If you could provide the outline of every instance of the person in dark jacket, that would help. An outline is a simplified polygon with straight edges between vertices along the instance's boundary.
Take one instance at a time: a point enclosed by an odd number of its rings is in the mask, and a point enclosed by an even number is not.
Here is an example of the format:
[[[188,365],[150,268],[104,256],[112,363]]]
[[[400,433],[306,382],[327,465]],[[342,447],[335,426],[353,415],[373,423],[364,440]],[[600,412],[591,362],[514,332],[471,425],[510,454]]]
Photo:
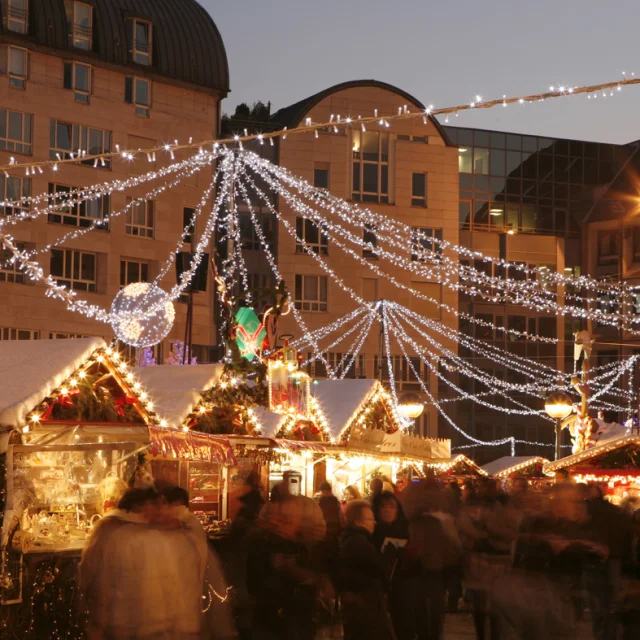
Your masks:
[[[375,526],[375,519],[369,503],[365,501],[353,501],[348,504],[346,512],[346,528],[341,537],[340,545],[339,585],[341,594],[344,635],[344,640],[394,640],[395,636],[386,605],[387,574],[385,564],[381,554],[371,541]]]
[[[388,606],[398,640],[411,640],[415,634],[414,613],[413,609],[419,605],[414,596],[417,590],[415,585],[416,579],[407,568],[405,561],[405,550],[409,537],[409,527],[401,505],[395,495],[387,491],[379,495],[374,503],[374,513],[376,524],[372,538],[375,547],[381,551],[390,581]]]
[[[339,554],[339,544],[340,536],[344,528],[344,517],[341,505],[337,497],[333,495],[331,485],[327,482],[323,482],[320,486],[320,496],[318,499],[318,504],[322,513],[326,526],[326,531],[324,539],[318,543],[317,554],[318,561],[321,569],[325,572],[333,579]]]

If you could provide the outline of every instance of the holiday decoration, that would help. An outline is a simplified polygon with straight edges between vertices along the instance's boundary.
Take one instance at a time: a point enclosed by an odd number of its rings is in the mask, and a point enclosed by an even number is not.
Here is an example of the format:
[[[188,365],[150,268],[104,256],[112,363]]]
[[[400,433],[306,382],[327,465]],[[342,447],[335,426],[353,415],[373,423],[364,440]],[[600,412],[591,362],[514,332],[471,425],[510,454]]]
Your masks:
[[[187,420],[187,427],[206,433],[215,434],[258,435],[260,427],[255,414],[255,408],[267,405],[267,390],[265,385],[250,383],[238,383],[236,378],[223,380],[216,386],[202,394],[202,401]]]
[[[290,413],[303,417],[308,418],[310,398],[310,377],[305,373],[298,370],[297,352],[286,345],[276,356],[276,359],[270,360],[268,364],[269,406],[271,411],[275,413]]]
[[[235,315],[235,340],[242,357],[251,362],[257,355],[267,334],[266,330],[253,309],[246,307],[241,307]]]
[[[185,363],[188,365],[197,365],[197,360],[196,356],[190,356],[189,351],[189,347],[185,347],[184,341],[178,340],[171,344],[171,350],[166,360],[166,364],[171,365],[181,366]]]
[[[137,282],[129,284],[117,293],[111,308],[112,327],[119,339],[126,344],[141,348],[153,346],[163,340],[172,328],[175,317],[175,310],[169,296],[154,283]]]
[[[145,347],[145,348],[136,352],[136,357],[135,366],[140,367],[155,366],[156,362],[155,358],[153,354],[153,349],[150,347]]]

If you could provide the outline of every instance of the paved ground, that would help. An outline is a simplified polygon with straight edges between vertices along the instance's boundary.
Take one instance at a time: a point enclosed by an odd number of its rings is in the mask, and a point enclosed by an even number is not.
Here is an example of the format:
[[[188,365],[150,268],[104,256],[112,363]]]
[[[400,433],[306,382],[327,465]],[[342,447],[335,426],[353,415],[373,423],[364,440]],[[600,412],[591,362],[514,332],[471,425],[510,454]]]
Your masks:
[[[459,613],[454,615],[447,615],[443,640],[474,640],[476,638],[471,615],[467,613]],[[576,634],[572,638],[572,640],[592,640],[593,637],[591,631],[590,623],[586,622],[580,624]]]
[[[473,626],[473,622],[470,613],[459,613],[454,615],[447,615],[445,625],[443,640],[475,640],[476,636]],[[592,640],[593,637],[591,633],[590,623],[586,622],[580,624],[579,628],[571,640]],[[342,634],[336,630],[333,635],[330,634],[322,635],[317,640],[341,640]],[[514,637],[505,637],[504,640],[518,640]],[[543,637],[539,640],[546,640]]]

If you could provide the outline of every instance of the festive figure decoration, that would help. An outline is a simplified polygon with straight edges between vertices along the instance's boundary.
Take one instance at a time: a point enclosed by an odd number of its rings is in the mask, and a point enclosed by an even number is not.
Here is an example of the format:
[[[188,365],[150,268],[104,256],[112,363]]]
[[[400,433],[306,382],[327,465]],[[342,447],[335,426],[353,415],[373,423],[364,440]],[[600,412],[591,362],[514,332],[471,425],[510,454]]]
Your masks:
[[[152,346],[159,343],[167,336],[173,325],[175,317],[175,309],[168,295],[154,283],[148,283],[138,282],[127,285],[115,296],[111,309],[112,327],[118,338],[123,342],[132,346],[143,348]]]
[[[184,360],[189,365],[197,365],[197,358],[194,356],[190,356],[188,347],[185,347],[184,341],[178,340],[172,343],[170,352],[166,359],[165,364],[172,365],[182,366]],[[185,349],[187,350],[186,357],[185,356]]]
[[[574,345],[574,360],[575,362],[579,361],[581,353],[584,352],[584,357],[588,360],[591,354],[593,341],[589,332],[585,330],[581,330],[573,335],[575,340]]]
[[[141,350],[137,350],[136,357],[135,366],[140,368],[148,366],[155,366],[156,362],[155,358],[153,354],[153,349],[150,347],[146,347]]]
[[[261,348],[267,333],[253,309],[246,307],[241,307],[235,315],[235,341],[240,351],[240,355],[247,360],[251,361],[256,357],[257,353]]]

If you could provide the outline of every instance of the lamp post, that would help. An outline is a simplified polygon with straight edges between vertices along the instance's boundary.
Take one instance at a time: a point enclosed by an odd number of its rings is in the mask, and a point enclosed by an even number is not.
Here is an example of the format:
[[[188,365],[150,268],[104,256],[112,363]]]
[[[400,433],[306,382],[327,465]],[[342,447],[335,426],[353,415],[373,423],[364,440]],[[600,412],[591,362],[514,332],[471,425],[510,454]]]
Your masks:
[[[545,400],[545,410],[550,417],[556,421],[555,428],[555,460],[560,459],[560,438],[562,426],[562,421],[570,415],[573,409],[573,404],[570,396],[563,391],[556,391],[549,394]]]

